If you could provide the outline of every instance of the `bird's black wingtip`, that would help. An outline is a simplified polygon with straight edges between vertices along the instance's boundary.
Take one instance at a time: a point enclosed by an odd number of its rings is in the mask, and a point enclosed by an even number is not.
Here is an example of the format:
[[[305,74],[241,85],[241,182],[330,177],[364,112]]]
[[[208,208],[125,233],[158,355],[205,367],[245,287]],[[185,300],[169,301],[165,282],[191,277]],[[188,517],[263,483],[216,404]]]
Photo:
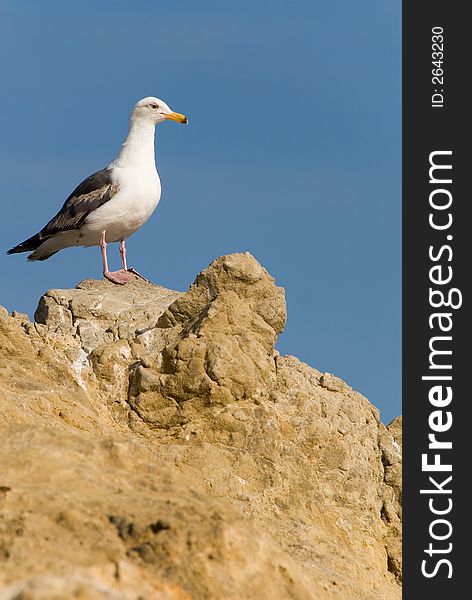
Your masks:
[[[40,234],[36,234],[19,244],[9,249],[6,253],[8,255],[36,250],[41,243],[41,239]]]

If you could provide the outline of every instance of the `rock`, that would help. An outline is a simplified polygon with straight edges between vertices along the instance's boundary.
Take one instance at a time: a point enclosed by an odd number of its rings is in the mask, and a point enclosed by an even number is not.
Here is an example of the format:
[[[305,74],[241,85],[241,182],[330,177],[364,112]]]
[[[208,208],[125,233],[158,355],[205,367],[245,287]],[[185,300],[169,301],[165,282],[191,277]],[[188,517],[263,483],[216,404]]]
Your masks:
[[[159,321],[162,326],[180,324],[187,322],[200,313],[222,292],[234,292],[236,296],[244,300],[251,310],[260,315],[262,319],[278,333],[284,330],[286,319],[285,293],[283,289],[274,285],[274,280],[260,264],[248,253],[223,256],[216,260],[206,269],[199,274],[187,293],[175,301],[164,314]]]
[[[328,390],[338,392],[348,392],[351,388],[343,381],[341,379],[330,373],[324,373],[320,378],[320,385]]]
[[[117,600],[121,599],[140,600],[145,597],[163,600],[191,600],[190,596],[177,586],[169,584],[162,580],[144,575],[142,570],[133,565],[130,561],[122,561],[114,566],[96,567],[84,572],[79,569],[65,577],[50,576],[50,575],[32,577],[25,582],[4,587],[0,592],[0,600],[55,600],[63,600],[71,598],[78,598],[86,600]]]
[[[389,424],[386,431],[382,428],[380,437],[381,441],[382,459],[384,467],[384,479],[385,487],[383,497],[382,517],[387,527],[386,548],[390,568],[400,582],[402,578],[401,550],[402,506],[402,464],[401,460],[402,444],[402,419],[400,415]]]
[[[280,356],[273,346],[286,321],[285,293],[251,255],[246,253],[220,257],[199,275],[185,294],[142,282],[117,287],[108,282],[86,281],[72,290],[51,290],[41,297],[34,324],[24,315],[0,312],[0,463],[3,467],[0,479],[0,600],[69,598],[164,599],[248,599],[274,600],[297,599],[396,599],[401,597],[401,417],[385,427],[369,401],[331,373],[321,373],[291,356]]]
[[[126,286],[118,286],[106,280],[101,281],[87,280],[78,285],[74,290],[49,290],[40,300],[34,316],[37,323],[47,325],[50,330],[66,332],[80,339],[82,347],[89,353],[100,344],[121,339],[133,339],[139,334],[154,328],[163,311],[182,294],[171,290],[139,280],[130,283]]]

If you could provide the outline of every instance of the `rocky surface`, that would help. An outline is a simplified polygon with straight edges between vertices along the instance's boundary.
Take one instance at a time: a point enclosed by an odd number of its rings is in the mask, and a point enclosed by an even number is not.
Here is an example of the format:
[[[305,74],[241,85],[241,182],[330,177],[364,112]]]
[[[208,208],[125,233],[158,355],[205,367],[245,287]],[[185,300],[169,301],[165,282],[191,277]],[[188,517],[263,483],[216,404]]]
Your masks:
[[[25,315],[0,311],[0,600],[104,599],[131,600],[172,600],[397,599],[401,597],[401,418],[384,427],[374,406],[334,375],[317,371],[291,356],[280,356],[273,346],[287,319],[284,292],[250,254],[233,254],[216,259],[184,294],[139,281],[120,287],[105,281],[85,281],[72,290],[49,290],[40,300],[33,324]]]

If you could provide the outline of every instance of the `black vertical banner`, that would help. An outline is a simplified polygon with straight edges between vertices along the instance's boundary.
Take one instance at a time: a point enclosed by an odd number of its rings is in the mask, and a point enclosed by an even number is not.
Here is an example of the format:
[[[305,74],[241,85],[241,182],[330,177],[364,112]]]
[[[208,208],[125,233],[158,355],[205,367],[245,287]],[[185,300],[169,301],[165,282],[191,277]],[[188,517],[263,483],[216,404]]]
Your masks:
[[[470,419],[472,360],[469,338],[472,333],[469,294],[465,287],[471,277],[472,209],[470,150],[471,127],[470,74],[471,69],[470,22],[466,15],[467,3],[430,0],[410,0],[403,2],[403,286],[403,341],[404,507],[404,572],[403,597],[408,600],[446,598],[450,600],[466,596],[472,565],[468,539],[471,534],[471,508],[469,486],[472,456],[472,423]]]

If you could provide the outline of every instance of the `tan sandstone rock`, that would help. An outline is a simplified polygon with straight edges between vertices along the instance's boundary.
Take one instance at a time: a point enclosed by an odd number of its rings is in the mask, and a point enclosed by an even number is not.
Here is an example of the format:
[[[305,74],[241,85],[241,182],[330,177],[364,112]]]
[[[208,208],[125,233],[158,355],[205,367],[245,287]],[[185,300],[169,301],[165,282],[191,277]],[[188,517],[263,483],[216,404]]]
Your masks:
[[[73,290],[50,290],[40,300],[34,324],[24,315],[0,312],[0,600],[45,600],[74,598],[231,600],[340,599],[397,599],[401,597],[401,417],[386,427],[379,421],[378,411],[362,396],[332,374],[319,372],[291,356],[279,356],[273,346],[286,321],[285,293],[253,257],[247,253],[220,257],[202,272],[185,295],[140,281],[121,287],[102,281],[86,281]]]

